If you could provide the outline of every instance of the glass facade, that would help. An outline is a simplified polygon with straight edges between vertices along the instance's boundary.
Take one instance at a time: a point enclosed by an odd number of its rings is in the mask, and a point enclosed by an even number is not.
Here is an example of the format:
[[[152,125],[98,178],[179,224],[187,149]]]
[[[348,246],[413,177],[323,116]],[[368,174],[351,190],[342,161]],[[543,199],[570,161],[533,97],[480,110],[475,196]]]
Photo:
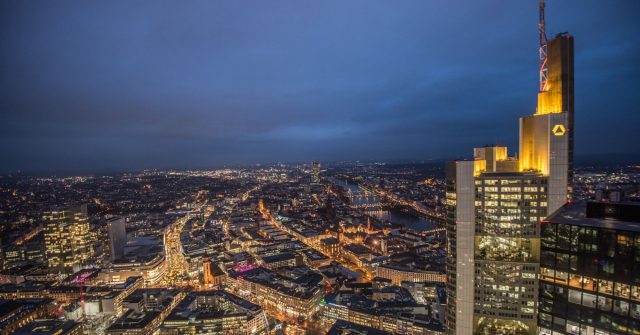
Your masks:
[[[593,335],[640,334],[640,231],[633,231],[628,224],[612,225],[591,225],[585,224],[593,219],[583,221],[577,220],[575,224],[555,223],[551,217],[549,221],[543,224],[541,230],[540,280],[539,303],[539,334],[586,334]]]

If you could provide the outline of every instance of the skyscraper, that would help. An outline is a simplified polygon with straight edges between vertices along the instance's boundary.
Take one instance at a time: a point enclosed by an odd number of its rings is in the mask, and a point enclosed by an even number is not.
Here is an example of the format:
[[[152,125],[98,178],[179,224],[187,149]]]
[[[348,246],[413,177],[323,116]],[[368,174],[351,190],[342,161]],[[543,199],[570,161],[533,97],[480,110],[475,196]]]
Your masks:
[[[313,162],[312,165],[312,183],[315,184],[319,184],[320,182],[320,172],[321,164],[318,162]]]
[[[117,259],[121,259],[124,255],[124,250],[126,245],[127,239],[125,221],[125,219],[121,217],[113,217],[107,221],[107,227],[109,240],[110,256],[110,260],[113,261]]]
[[[446,200],[448,210],[447,243],[448,303],[446,325],[448,334],[536,334],[538,282],[540,255],[540,222],[548,215],[563,206],[571,196],[571,176],[573,148],[573,38],[563,33],[548,42],[544,33],[544,3],[541,3],[541,49],[540,86],[537,113],[520,118],[520,157],[508,157],[506,147],[490,146],[474,149],[474,161],[449,162],[446,168],[447,185]]]
[[[63,272],[70,272],[85,264],[88,259],[92,256],[93,252],[91,233],[87,217],[87,208],[84,204],[83,206],[60,210],[54,210],[44,213],[43,217],[44,221],[44,233],[45,253],[47,260],[48,266]]]

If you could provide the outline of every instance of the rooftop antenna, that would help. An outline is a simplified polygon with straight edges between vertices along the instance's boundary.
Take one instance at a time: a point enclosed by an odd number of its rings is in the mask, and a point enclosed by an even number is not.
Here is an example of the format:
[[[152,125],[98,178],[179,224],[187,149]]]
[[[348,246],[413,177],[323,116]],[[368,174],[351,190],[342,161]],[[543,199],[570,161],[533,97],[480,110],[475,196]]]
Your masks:
[[[547,65],[547,38],[545,30],[545,4],[544,0],[540,0],[539,11],[539,60],[540,64],[539,85],[540,85],[539,90],[541,92],[547,91],[547,76],[548,72]]]

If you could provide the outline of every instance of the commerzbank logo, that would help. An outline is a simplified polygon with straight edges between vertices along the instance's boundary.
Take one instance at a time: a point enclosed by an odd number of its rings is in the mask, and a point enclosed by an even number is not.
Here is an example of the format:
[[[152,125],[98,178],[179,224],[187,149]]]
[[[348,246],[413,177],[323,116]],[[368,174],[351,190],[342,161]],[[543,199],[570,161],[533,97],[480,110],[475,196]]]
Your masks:
[[[566,133],[566,129],[564,125],[562,124],[557,124],[553,127],[552,132],[555,136],[562,136]]]

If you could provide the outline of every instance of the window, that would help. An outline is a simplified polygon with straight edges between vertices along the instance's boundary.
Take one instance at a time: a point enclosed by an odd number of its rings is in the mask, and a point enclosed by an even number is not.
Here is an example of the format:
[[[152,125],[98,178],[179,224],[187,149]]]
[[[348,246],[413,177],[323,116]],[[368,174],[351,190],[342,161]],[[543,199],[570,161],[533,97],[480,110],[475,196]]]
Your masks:
[[[570,270],[576,272],[578,271],[578,256],[574,255],[572,255],[570,261]]]
[[[613,284],[611,281],[603,280],[598,280],[598,292],[601,293],[609,294],[613,294]]]
[[[568,301],[571,303],[577,304],[581,304],[581,295],[580,291],[570,289],[569,292],[568,297]]]
[[[548,248],[554,248],[556,243],[556,235],[555,231],[556,225],[554,224],[543,224],[542,227],[541,235],[542,239],[542,246]]]
[[[579,275],[571,274],[569,276],[569,286],[577,288],[582,288],[583,277]]]
[[[625,284],[620,283],[616,283],[615,286],[615,293],[614,291],[615,296],[624,298],[628,298],[630,293],[630,286]]]
[[[559,249],[566,250],[570,250],[571,242],[570,237],[571,239],[571,226],[562,224],[558,224],[558,230],[557,237],[558,235],[557,248]]]
[[[542,278],[547,280],[555,278],[554,277],[554,270],[549,268],[543,267],[540,268]]]
[[[617,238],[617,252],[619,256],[630,256],[633,248],[633,239],[631,235],[624,233],[618,233]]]
[[[544,313],[540,313],[539,316],[540,321],[543,326],[547,326],[550,327],[551,325],[552,320],[552,316],[548,314]],[[551,334],[550,332],[549,334]]]
[[[583,288],[586,290],[594,292],[596,291],[596,284],[594,279],[589,277],[585,277],[587,276],[583,277]]]
[[[567,321],[566,327],[566,331],[568,334],[572,334],[579,335],[580,333],[580,326],[579,324],[572,321]]]
[[[599,295],[598,297],[597,306],[598,304],[598,309],[604,311],[611,311],[612,305],[612,299],[604,296]]]
[[[640,286],[632,286],[631,289],[631,299],[633,300],[640,301]]]
[[[631,314],[630,312],[631,317],[636,319],[640,319],[640,304],[631,304]]]
[[[596,307],[596,295],[587,293],[584,293],[583,296],[582,305],[587,307],[594,308]]]
[[[568,273],[566,272],[560,271],[556,271],[556,282],[560,282],[566,284],[568,280]]]
[[[605,252],[608,257],[615,257],[615,250],[617,242],[616,233],[615,231],[607,229],[600,230],[600,243],[603,247],[603,252]]]
[[[600,260],[599,264],[601,273],[605,274],[605,276],[611,276],[615,274],[615,262],[612,260]]]
[[[541,256],[541,265],[545,266],[554,267],[554,263],[555,257],[554,253],[550,251],[542,251]]]
[[[630,306],[627,302],[619,300],[615,300],[613,309],[614,313],[624,316],[627,316],[629,312],[630,308]]]
[[[569,267],[569,255],[567,254],[561,253],[557,253],[556,256],[556,268],[558,269],[567,270]]]

